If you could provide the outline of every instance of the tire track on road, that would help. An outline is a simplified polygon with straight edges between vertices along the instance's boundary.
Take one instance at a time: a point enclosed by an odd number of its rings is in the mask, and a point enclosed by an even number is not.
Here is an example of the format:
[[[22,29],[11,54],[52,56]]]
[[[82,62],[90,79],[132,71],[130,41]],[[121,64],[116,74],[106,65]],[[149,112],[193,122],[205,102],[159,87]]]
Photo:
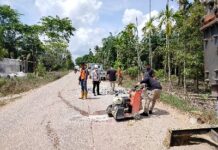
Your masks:
[[[48,121],[46,126],[47,134],[47,135],[52,143],[53,143],[53,147],[58,150],[60,150],[60,140],[57,134],[54,130],[55,129],[51,128],[51,123],[52,122]]]
[[[91,136],[92,140],[92,144],[93,150],[95,150],[95,143],[93,129],[93,121],[91,119],[90,124]],[[88,112],[90,115],[90,108],[88,104]]]
[[[74,106],[68,101],[62,97],[61,92],[60,93],[59,91],[58,96],[68,107],[72,108],[76,111],[80,113],[80,114],[84,116],[89,117],[89,113],[85,111],[78,108],[79,107]]]
[[[90,128],[91,132],[92,144],[93,150],[95,150],[95,143],[93,129],[93,121],[90,121]]]

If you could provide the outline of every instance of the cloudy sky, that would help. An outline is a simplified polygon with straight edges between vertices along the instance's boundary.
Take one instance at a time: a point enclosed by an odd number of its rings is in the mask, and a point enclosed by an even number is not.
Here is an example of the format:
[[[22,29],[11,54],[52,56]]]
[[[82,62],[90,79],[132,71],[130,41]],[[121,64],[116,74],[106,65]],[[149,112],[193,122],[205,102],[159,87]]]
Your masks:
[[[53,16],[58,15],[61,17],[69,17],[72,21],[73,25],[77,30],[74,35],[71,39],[69,48],[71,52],[74,59],[79,56],[81,56],[88,53],[89,49],[101,43],[101,39],[108,36],[110,31],[111,33],[116,34],[123,29],[125,25],[131,22],[135,23],[136,17],[138,18],[138,28],[141,29],[148,18],[149,8],[149,0],[0,0],[0,4],[5,4],[9,5],[16,10],[22,14],[21,19],[23,23],[30,24],[34,24],[38,23],[41,17],[50,15]],[[152,15],[157,15],[159,11],[164,10],[167,0],[152,0]],[[178,7],[175,2],[170,2],[171,8],[177,9]]]

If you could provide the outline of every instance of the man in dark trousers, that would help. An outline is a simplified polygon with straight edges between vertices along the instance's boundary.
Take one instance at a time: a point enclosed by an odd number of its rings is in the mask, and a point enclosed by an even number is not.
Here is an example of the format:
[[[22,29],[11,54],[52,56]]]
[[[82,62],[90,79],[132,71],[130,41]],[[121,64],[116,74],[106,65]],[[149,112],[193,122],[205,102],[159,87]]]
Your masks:
[[[99,91],[99,86],[101,81],[99,80],[101,80],[100,77],[100,73],[98,69],[98,65],[95,65],[94,68],[93,72],[92,70],[92,75],[91,75],[93,83],[93,93],[95,97],[96,95],[95,90],[97,86],[97,95],[101,95]]]
[[[150,71],[146,77],[145,75],[145,78],[139,83],[142,84],[146,84],[147,88],[147,90],[145,94],[146,96],[147,94],[147,99],[145,99],[144,110],[143,114],[141,115],[148,116],[148,114],[152,114],[153,113],[153,109],[155,105],[156,101],[156,100],[160,98],[160,94],[162,89],[162,86],[161,86],[159,81],[154,77],[154,71]],[[151,107],[150,105],[151,103]]]
[[[115,69],[114,70],[112,66],[111,69],[107,71],[108,78],[110,82],[111,90],[111,92],[114,92],[115,90],[116,74],[116,70]]]
[[[86,67],[86,64],[84,63],[82,63],[80,73],[79,79],[79,83],[81,86],[81,95],[80,99],[85,99],[83,98],[87,99],[88,92],[87,87],[87,81],[89,73]]]

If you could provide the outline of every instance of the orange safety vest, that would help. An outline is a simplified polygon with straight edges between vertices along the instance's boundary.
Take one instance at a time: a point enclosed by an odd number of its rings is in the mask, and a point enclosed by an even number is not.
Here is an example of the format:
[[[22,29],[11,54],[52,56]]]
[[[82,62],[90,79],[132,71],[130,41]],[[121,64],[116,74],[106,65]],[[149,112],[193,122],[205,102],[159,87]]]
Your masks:
[[[118,69],[117,73],[118,77],[122,77],[122,73],[121,69]]]
[[[87,71],[83,69],[81,69],[80,74],[81,81],[82,80],[86,80],[87,78]]]

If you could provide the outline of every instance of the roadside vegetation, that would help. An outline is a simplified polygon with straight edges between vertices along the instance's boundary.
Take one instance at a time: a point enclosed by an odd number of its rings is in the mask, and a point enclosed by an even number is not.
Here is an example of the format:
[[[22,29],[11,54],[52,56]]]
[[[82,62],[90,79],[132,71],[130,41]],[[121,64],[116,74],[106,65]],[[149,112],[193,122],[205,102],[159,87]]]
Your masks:
[[[161,95],[161,101],[164,103],[168,104],[177,109],[183,112],[188,113],[196,117],[197,118],[197,122],[201,124],[205,123],[214,124],[218,124],[218,119],[216,115],[216,112],[212,110],[204,110],[200,107],[194,106],[189,104],[191,103],[187,100],[182,99],[175,95],[172,95],[165,92],[164,91]]]
[[[76,29],[74,28],[70,19],[68,18],[61,18],[58,16],[53,17],[51,16],[45,16],[40,19],[38,24],[28,25],[21,22],[20,18],[21,14],[9,6],[5,5],[0,5],[0,58],[6,58],[19,59],[23,61],[28,63],[28,72],[37,72],[39,67],[44,67],[46,71],[56,71],[64,68],[69,69],[73,68],[73,63],[71,54],[68,48],[68,46],[70,39],[74,34],[73,34]]]
[[[32,89],[36,88],[40,86],[48,83],[58,79],[62,77],[68,73],[68,71],[59,71],[57,72],[49,72],[45,74],[43,75],[45,76],[36,76],[35,74],[31,73],[27,74],[27,76],[22,78],[10,78],[12,79],[6,78],[0,78],[0,97],[15,94],[17,94],[28,91]]]
[[[116,34],[109,33],[111,34],[107,37],[103,38],[101,45],[96,45],[94,49],[90,49],[88,54],[77,58],[75,62],[79,65],[83,62],[89,63],[94,62],[103,64],[104,68],[107,69],[112,65],[116,69],[120,64],[126,73],[132,77],[136,77],[144,71],[145,64],[149,63],[159,76],[163,77],[164,80],[170,83],[175,79],[177,79],[177,85],[183,87],[185,93],[187,89],[186,82],[191,80],[196,91],[197,92],[199,88],[199,83],[204,80],[203,51],[203,47],[202,32],[200,31],[201,23],[201,18],[205,15],[204,7],[199,0],[192,1],[186,0],[182,1],[178,1],[180,9],[176,11],[171,8],[169,1],[166,5],[165,9],[160,12],[157,16],[154,16],[143,25],[141,38],[139,35],[139,31],[135,23],[131,23],[125,26],[123,30]]]
[[[176,96],[168,94],[164,92],[162,92],[161,97],[161,101],[168,104],[172,105],[174,107],[179,109],[180,110],[185,112],[194,111],[196,110],[196,108],[192,106],[188,103],[188,101],[183,100]]]
[[[13,9],[9,6],[5,5],[0,5],[0,59],[5,58],[18,59],[29,66],[24,70],[28,72],[27,77],[21,78],[0,78],[0,96],[5,96],[11,94],[16,94],[27,91],[34,88],[55,80],[61,77],[67,73],[67,70],[73,69],[74,65],[71,54],[68,48],[70,39],[74,34],[75,29],[72,24],[71,20],[68,18],[61,18],[58,16],[45,16],[41,18],[37,24],[29,25],[22,23],[20,18],[21,14],[17,10]]]

